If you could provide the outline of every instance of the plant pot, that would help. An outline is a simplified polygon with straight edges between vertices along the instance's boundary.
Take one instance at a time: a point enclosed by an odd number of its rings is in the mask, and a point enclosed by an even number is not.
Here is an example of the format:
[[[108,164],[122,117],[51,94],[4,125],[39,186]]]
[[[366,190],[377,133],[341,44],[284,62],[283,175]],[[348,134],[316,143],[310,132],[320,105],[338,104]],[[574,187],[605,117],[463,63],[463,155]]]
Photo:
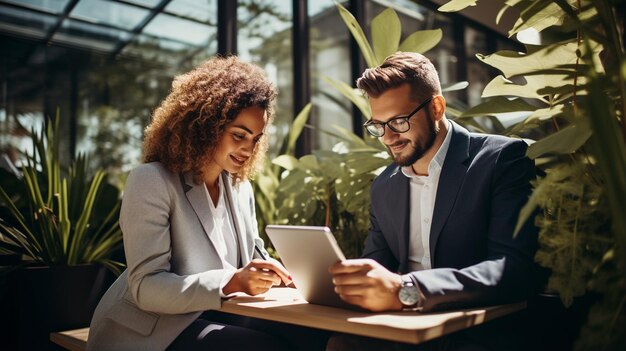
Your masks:
[[[575,341],[578,337],[581,328],[586,321],[590,309],[594,303],[598,301],[599,296],[591,292],[579,297],[575,297],[571,306],[564,307],[558,295],[542,294],[536,296],[528,301],[527,316],[526,325],[522,327],[526,329],[528,333],[526,341],[530,343],[527,349],[540,351],[563,350],[573,350]]]
[[[10,304],[7,308],[9,312],[7,316],[2,317],[2,332],[9,332],[2,340],[8,340],[9,350],[61,350],[49,341],[49,332],[88,327],[97,303],[113,280],[112,274],[104,267],[100,265],[88,265],[44,267],[36,267],[21,269],[12,273],[7,277],[6,296],[6,302]]]

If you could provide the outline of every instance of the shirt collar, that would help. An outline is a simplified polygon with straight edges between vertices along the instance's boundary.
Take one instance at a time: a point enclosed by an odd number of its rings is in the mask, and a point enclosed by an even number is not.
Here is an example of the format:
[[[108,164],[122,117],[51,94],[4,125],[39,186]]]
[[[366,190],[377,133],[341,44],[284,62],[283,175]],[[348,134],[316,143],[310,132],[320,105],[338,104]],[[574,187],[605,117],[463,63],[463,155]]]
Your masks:
[[[445,121],[447,129],[447,133],[442,144],[430,162],[428,169],[429,177],[435,174],[440,172],[443,166],[451,140],[452,128],[451,123],[446,119]],[[405,176],[410,178],[418,176],[413,170],[411,166],[402,167],[402,172]]]

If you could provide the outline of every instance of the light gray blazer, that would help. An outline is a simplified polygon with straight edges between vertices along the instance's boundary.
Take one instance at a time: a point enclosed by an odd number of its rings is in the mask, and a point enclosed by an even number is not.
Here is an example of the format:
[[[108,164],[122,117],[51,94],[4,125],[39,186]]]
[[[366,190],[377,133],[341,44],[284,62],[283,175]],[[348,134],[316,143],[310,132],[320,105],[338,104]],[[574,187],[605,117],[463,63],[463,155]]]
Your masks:
[[[132,171],[128,177],[122,203],[120,219],[128,268],[109,289],[98,304],[91,322],[87,350],[149,350],[154,351],[165,350],[180,333],[205,310],[221,308],[220,284],[228,266],[221,259],[216,250],[215,239],[209,236],[214,226],[204,184],[194,184],[191,172],[181,175],[170,172],[159,162],[141,165]],[[229,175],[223,173],[224,186],[238,240],[242,266],[248,264],[255,254],[255,243],[263,250],[263,242],[258,235],[252,188],[249,182],[243,182],[233,188]]]

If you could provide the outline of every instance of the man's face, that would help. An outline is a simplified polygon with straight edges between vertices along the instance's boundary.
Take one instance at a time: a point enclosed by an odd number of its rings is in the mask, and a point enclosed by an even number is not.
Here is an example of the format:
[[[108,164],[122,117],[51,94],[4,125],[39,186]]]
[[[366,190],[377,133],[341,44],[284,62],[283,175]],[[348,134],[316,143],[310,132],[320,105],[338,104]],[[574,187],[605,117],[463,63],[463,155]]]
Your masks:
[[[398,133],[385,126],[385,134],[380,138],[387,147],[396,163],[401,166],[410,166],[422,157],[432,146],[435,140],[437,133],[435,129],[435,122],[430,109],[430,104],[428,104],[416,113],[408,120],[410,126],[409,130],[403,133]],[[370,102],[372,113],[372,120],[378,122],[386,122],[395,117],[408,115],[423,101],[415,101],[410,98],[410,87],[407,83],[402,86],[388,90],[376,98],[370,97]]]

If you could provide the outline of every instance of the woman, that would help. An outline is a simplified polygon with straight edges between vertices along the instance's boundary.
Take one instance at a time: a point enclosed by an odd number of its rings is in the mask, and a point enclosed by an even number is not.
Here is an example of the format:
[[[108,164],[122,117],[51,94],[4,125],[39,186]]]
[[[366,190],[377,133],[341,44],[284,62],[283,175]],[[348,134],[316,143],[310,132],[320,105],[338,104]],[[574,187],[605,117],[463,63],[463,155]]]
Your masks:
[[[260,68],[231,57],[210,59],[190,72],[175,78],[170,94],[155,111],[151,123],[145,131],[144,150],[144,164],[133,170],[127,180],[120,217],[128,268],[116,281],[101,300],[92,319],[87,350],[190,350],[219,349],[276,348],[281,346],[281,340],[255,330],[214,322],[213,315],[202,312],[221,308],[221,298],[238,291],[253,295],[265,292],[275,285],[292,283],[288,273],[277,261],[260,259],[257,249],[265,255],[263,243],[258,234],[252,188],[247,179],[258,165],[267,148],[267,127],[271,123],[276,92]]]

